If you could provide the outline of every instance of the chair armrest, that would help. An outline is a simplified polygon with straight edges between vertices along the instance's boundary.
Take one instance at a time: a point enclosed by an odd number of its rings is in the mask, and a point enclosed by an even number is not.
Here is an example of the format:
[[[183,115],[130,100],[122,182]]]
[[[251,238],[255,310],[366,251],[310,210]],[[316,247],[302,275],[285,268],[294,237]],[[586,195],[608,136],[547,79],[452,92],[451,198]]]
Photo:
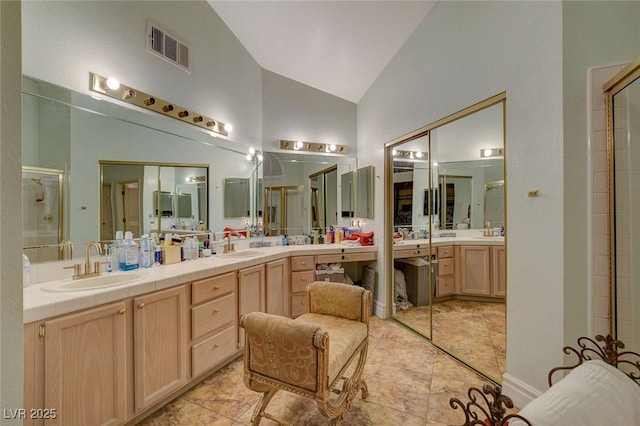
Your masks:
[[[371,292],[361,287],[354,285],[321,281],[317,281],[308,284],[306,290],[308,311],[311,313],[323,314],[362,322],[368,324],[371,311],[371,301],[372,297]]]
[[[245,372],[269,380],[273,379],[299,387],[312,392],[316,392],[319,384],[318,371],[326,365],[327,361],[328,334],[315,325],[293,320],[285,317],[258,312],[242,315],[239,325],[245,329]]]

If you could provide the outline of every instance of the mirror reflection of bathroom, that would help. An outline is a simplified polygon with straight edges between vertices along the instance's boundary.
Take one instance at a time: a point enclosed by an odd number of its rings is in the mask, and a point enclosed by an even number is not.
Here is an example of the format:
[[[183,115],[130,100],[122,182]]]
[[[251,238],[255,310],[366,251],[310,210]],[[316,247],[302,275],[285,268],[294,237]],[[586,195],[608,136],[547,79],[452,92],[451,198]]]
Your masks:
[[[58,244],[62,238],[64,222],[62,214],[62,193],[64,174],[63,170],[39,168],[23,166],[22,177],[23,209],[23,241],[24,253],[34,262],[52,261],[61,259],[62,254],[58,248]]]
[[[483,157],[484,147],[500,148],[494,152],[502,153],[504,146],[503,102],[498,102],[421,132],[414,132],[411,139],[397,141],[386,153],[392,158],[393,172],[392,211],[394,238],[393,250],[395,318],[413,330],[432,340],[435,344],[498,382],[505,370],[505,285],[504,238],[484,238],[486,225],[501,228],[505,225],[504,206],[504,160],[503,156]]]

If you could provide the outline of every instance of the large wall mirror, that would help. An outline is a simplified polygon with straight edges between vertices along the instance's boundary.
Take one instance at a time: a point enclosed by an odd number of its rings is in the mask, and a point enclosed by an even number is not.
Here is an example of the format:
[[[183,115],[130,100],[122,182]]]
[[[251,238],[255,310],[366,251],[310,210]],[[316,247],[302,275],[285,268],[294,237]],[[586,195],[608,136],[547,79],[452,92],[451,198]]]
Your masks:
[[[613,332],[616,338],[624,342],[626,351],[640,352],[640,324],[638,320],[640,313],[640,275],[638,267],[640,263],[640,188],[640,170],[640,121],[640,58],[638,58],[608,82],[605,87],[607,97],[608,127],[609,182],[610,260],[611,312],[613,312]]]
[[[301,235],[316,231],[321,233],[330,226],[350,226],[350,218],[339,213],[346,209],[351,211],[354,207],[344,205],[345,200],[342,194],[353,190],[351,181],[346,182],[341,177],[356,172],[356,159],[352,157],[305,154],[282,152],[265,152],[260,167],[261,181],[263,186],[262,197],[264,228],[266,235]]]
[[[388,143],[385,152],[385,205],[387,209],[386,238],[389,255],[387,268],[395,272],[388,275],[388,295],[393,300],[392,317],[429,339],[438,346],[492,380],[499,382],[505,370],[505,315],[506,291],[504,239],[501,235],[505,225],[504,158],[505,141],[504,122],[506,95],[500,94]],[[485,237],[487,227],[491,228],[493,237]]]
[[[129,225],[135,227],[134,237],[138,238],[143,233],[169,229],[190,231],[192,227],[221,231],[226,227],[243,228],[255,212],[254,206],[246,207],[247,191],[242,204],[225,201],[225,193],[232,194],[224,182],[241,181],[247,183],[245,187],[253,188],[257,178],[255,162],[247,160],[246,155],[249,147],[240,143],[211,135],[187,124],[105,100],[101,100],[35,79],[23,77],[23,189],[30,193],[24,198],[34,205],[25,205],[24,253],[34,262],[58,260],[60,252],[57,248],[63,239],[76,244],[112,238],[113,232],[121,227],[124,213],[122,199],[117,194],[126,189],[129,202],[125,206]],[[60,181],[60,189],[53,183]]]

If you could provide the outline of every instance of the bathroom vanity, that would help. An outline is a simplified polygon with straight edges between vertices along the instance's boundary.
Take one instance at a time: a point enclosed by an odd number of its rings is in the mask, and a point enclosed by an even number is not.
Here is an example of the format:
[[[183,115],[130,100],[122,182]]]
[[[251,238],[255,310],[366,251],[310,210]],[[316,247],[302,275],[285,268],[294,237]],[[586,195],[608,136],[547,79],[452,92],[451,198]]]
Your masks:
[[[25,353],[25,409],[44,408],[54,410],[55,418],[46,420],[46,424],[72,425],[77,424],[122,424],[145,416],[240,355],[243,347],[243,336],[238,327],[239,316],[256,310],[294,317],[305,311],[303,292],[307,283],[315,280],[315,264],[338,262],[370,262],[376,260],[377,246],[348,247],[335,244],[260,248],[244,256],[244,251],[142,270],[142,277],[133,282],[96,290],[57,292],[42,290],[47,284],[36,284],[24,289]],[[24,424],[43,424],[45,420],[28,419]]]

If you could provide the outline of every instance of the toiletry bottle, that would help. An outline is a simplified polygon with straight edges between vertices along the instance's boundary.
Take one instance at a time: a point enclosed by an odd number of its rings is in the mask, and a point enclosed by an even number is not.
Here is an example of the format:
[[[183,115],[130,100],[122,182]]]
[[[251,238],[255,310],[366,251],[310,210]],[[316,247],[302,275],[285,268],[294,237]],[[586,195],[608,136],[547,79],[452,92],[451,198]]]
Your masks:
[[[196,260],[200,257],[199,254],[199,243],[197,238],[196,237],[192,237],[191,248],[192,251],[191,256],[192,259]]]
[[[113,271],[112,253],[113,247],[112,243],[105,246],[107,247],[106,248],[107,265],[106,272],[109,273]]]
[[[160,266],[162,263],[162,253],[160,244],[155,246],[154,257],[154,266]]]
[[[151,247],[149,238],[147,234],[143,234],[141,238],[140,247],[140,266],[143,268],[149,268],[151,265]]]
[[[120,270],[121,256],[123,256],[123,231],[116,231],[116,239],[112,246],[111,255],[111,262],[113,270]]]
[[[122,250],[121,249],[120,264],[120,269],[124,271],[139,269],[139,260],[138,245],[133,239],[132,231],[128,231],[125,233],[125,237]]]
[[[192,254],[191,247],[191,239],[188,237],[184,239],[182,246],[182,259],[186,261],[191,259],[191,252]]]

